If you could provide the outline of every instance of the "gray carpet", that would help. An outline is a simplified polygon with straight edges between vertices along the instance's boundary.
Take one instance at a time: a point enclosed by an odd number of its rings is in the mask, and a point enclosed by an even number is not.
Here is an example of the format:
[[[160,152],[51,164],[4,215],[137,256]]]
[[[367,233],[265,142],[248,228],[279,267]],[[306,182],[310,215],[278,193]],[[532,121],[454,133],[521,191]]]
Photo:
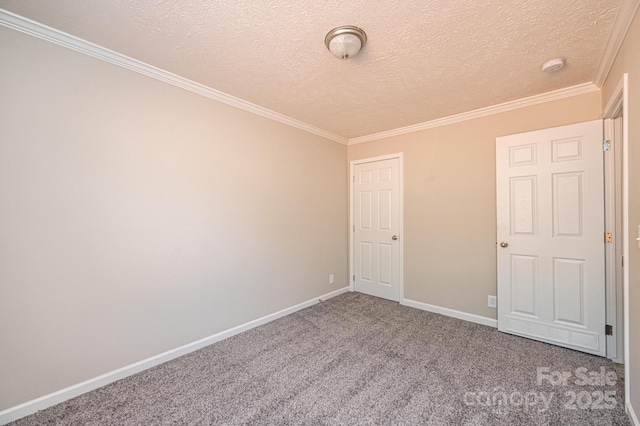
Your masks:
[[[501,333],[495,329],[403,306],[396,303],[356,293],[347,293],[319,304],[19,420],[16,425],[56,425],[253,424],[342,425],[364,424],[443,425],[628,425],[623,406],[623,389],[619,380],[614,384],[603,379],[610,372],[615,372],[613,364],[605,359]],[[559,381],[554,386],[547,378],[537,383],[537,367],[548,368],[540,374]],[[580,372],[592,378],[591,384],[580,384]],[[562,384],[562,371],[572,375]]]

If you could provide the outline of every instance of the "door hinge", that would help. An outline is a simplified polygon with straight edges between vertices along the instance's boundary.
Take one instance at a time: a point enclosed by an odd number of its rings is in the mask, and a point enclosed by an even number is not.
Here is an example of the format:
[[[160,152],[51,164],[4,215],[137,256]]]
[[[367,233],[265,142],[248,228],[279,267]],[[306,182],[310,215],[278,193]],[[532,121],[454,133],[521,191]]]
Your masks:
[[[352,231],[355,232],[355,225],[352,226]]]
[[[355,283],[355,275],[354,276],[353,274],[352,279]]]
[[[613,334],[613,329],[612,325],[607,325],[609,324],[605,325],[605,335],[610,336],[614,335]]]
[[[622,265],[620,266],[624,267],[624,256],[621,256],[621,261]]]
[[[609,140],[603,140],[603,152],[610,151],[611,147],[611,141]]]
[[[605,232],[605,236],[604,237],[605,243],[611,243],[612,241],[612,233],[610,232]]]

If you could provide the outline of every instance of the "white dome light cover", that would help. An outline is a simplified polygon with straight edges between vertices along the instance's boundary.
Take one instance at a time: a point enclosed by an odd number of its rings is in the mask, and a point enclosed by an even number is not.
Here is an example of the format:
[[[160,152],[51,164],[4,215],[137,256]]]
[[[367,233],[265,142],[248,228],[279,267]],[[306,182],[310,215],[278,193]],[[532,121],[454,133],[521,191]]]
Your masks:
[[[357,55],[361,49],[365,46],[367,39],[365,32],[360,28],[353,26],[343,26],[335,28],[328,33],[325,38],[325,44],[331,53],[336,57],[340,59],[347,59]]]

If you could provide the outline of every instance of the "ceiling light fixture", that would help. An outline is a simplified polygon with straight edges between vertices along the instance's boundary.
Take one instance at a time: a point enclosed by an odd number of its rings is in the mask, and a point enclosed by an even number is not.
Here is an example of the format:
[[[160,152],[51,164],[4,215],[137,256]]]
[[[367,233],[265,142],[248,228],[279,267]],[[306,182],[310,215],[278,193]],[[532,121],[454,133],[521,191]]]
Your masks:
[[[361,49],[365,46],[367,39],[365,32],[361,29],[355,26],[342,26],[333,29],[325,36],[325,44],[330,52],[336,57],[340,59],[347,59],[357,55]]]
[[[565,66],[565,59],[563,58],[555,58],[543,63],[541,69],[545,72],[552,73],[557,71],[561,69]]]

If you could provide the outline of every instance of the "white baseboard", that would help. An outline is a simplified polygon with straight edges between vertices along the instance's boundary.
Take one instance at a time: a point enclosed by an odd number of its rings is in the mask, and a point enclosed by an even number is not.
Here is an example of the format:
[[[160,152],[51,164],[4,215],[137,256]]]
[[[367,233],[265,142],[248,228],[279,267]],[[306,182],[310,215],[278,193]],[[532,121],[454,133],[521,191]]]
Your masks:
[[[435,313],[436,313],[451,317],[492,327],[497,327],[497,320],[477,315],[451,309],[428,304],[403,298],[399,304]]]
[[[633,426],[640,426],[640,423],[630,402],[631,401],[627,401],[625,405],[628,416]]]
[[[13,407],[0,411],[0,425],[3,425],[80,395],[173,359],[197,350],[214,343],[259,326],[349,291],[348,286],[307,301],[246,323],[151,357],[96,377]]]

